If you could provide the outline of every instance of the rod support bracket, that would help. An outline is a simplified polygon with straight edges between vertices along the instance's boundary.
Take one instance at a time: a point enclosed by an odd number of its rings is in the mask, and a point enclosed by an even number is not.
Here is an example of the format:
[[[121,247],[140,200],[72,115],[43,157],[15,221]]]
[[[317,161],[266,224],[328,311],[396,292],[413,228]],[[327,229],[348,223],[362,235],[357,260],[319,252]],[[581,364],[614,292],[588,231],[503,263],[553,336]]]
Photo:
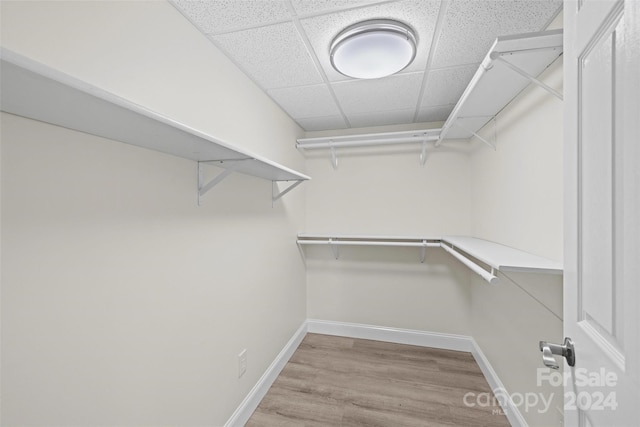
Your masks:
[[[503,64],[509,68],[513,71],[537,85],[556,97],[562,101],[564,96],[559,92],[528,73],[512,63],[506,60],[503,56],[509,53],[494,52],[491,54],[491,58],[493,61],[497,61]]]
[[[425,134],[425,138],[422,142],[421,145],[421,152],[419,157],[420,165],[424,166],[426,162],[428,156],[426,151],[427,147],[427,139]]]
[[[232,168],[225,169],[221,172],[209,182],[205,183],[205,179],[204,166],[207,162],[198,161],[198,206],[202,206],[204,199],[204,195],[210,190],[222,181],[231,174],[235,170]]]
[[[333,245],[333,240],[331,237],[329,240],[329,245],[332,252],[336,260],[340,259],[339,258],[339,246],[335,245]]]
[[[331,160],[332,166],[334,170],[337,170],[338,166],[338,160],[335,147],[333,146],[331,142],[330,141],[330,146]]]
[[[284,190],[280,191],[276,183],[277,181],[272,181],[272,201],[274,202],[276,201],[292,190],[303,182],[305,181],[303,180],[296,180],[286,188]],[[287,182],[291,182],[289,181],[284,181]]]

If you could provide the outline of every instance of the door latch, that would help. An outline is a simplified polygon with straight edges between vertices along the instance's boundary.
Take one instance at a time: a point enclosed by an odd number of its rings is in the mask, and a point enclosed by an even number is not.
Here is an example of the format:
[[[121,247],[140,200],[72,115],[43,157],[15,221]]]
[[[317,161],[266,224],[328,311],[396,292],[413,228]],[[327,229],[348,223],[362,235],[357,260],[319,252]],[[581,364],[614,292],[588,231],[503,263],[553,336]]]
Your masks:
[[[558,369],[559,365],[553,355],[557,355],[565,357],[569,366],[575,366],[575,352],[573,343],[570,337],[565,337],[564,345],[560,345],[546,342],[547,341],[540,341],[539,346],[542,356],[544,365],[553,369]]]

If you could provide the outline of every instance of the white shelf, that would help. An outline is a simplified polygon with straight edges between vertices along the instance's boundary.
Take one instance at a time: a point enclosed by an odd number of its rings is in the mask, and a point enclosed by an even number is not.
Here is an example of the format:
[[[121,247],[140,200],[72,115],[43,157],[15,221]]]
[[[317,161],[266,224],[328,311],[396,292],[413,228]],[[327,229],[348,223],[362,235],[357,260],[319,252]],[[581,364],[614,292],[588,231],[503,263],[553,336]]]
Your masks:
[[[327,137],[301,138],[297,140],[297,148],[302,150],[309,149],[316,149],[357,147],[381,145],[389,145],[419,143],[436,140],[441,130],[439,129],[427,129],[410,131],[392,132],[368,134],[347,135]]]
[[[272,181],[305,181],[310,177],[199,131],[167,117],[31,59],[3,48],[0,50],[1,64],[1,82],[2,88],[1,105],[2,111],[153,150],[200,162],[207,162],[222,168]]]
[[[381,246],[422,247],[421,262],[425,261],[425,248],[430,247],[441,247],[491,284],[497,283],[498,279],[494,271],[556,274],[563,275],[563,268],[560,263],[513,248],[477,238],[461,236],[433,237],[405,236],[353,235],[304,234],[298,234],[297,245],[325,245],[330,247],[337,259],[339,255],[338,247],[347,245],[352,246]],[[468,256],[472,257],[491,268],[490,272],[472,260]]]
[[[461,236],[447,236],[442,238],[442,242],[460,250],[499,271],[510,272],[546,273],[551,274],[563,274],[563,268],[562,264],[557,262],[506,246],[477,238]]]
[[[421,248],[421,254],[420,261],[424,263],[426,255],[426,248],[431,247],[441,247],[440,238],[436,237],[395,236],[365,235],[332,235],[310,234],[299,234],[297,240],[297,245],[322,245],[330,247],[336,259],[339,259],[339,246],[371,246],[394,247],[417,247]]]
[[[432,241],[440,241],[442,237],[436,236],[425,237],[421,236],[401,236],[379,235],[351,235],[319,234],[306,234],[298,234],[298,241],[304,244],[304,242],[311,242],[317,240],[325,240],[332,239],[335,241],[352,241],[356,242],[375,241],[395,241],[418,242],[422,242],[423,240]]]
[[[547,31],[510,36],[498,37],[491,48],[474,76],[443,126],[437,145],[444,139],[466,139],[471,137],[486,124],[525,88],[532,82],[544,85],[544,84],[521,75],[514,67],[531,77],[535,78],[563,53],[563,35],[562,30]],[[546,86],[545,89],[554,91]]]
[[[333,167],[337,169],[337,156],[335,150],[339,148],[369,147],[374,146],[386,146],[412,144],[421,144],[422,148],[420,156],[420,163],[424,165],[426,158],[426,151],[427,143],[438,141],[441,130],[440,127],[435,129],[427,129],[407,131],[366,134],[349,135],[325,137],[303,138],[298,139],[296,146],[299,150],[328,149],[331,150]]]

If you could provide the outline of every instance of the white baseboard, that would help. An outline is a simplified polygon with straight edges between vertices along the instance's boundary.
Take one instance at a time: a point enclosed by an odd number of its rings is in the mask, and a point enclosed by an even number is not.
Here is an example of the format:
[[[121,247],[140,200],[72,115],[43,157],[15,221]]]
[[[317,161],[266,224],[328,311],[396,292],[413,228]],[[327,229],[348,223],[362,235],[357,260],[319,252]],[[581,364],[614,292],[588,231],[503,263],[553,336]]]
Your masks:
[[[350,323],[311,319],[307,319],[307,324],[308,332],[322,334],[374,340],[427,347],[471,352],[473,349],[472,339],[468,336],[438,333],[396,328]]]
[[[308,319],[296,332],[226,423],[224,427],[237,427],[244,426],[281,371],[297,348],[307,332],[345,337],[374,340],[459,351],[470,352],[478,364],[492,390],[497,391],[505,396],[507,392],[503,384],[478,345],[472,337],[463,335],[448,334],[379,326],[312,319]],[[509,399],[499,398],[503,411],[512,425],[518,427],[526,427],[527,424],[517,406]]]
[[[237,427],[244,426],[268,391],[271,386],[302,341],[307,332],[307,323],[304,322],[273,361],[259,380],[225,424],[225,427]]]

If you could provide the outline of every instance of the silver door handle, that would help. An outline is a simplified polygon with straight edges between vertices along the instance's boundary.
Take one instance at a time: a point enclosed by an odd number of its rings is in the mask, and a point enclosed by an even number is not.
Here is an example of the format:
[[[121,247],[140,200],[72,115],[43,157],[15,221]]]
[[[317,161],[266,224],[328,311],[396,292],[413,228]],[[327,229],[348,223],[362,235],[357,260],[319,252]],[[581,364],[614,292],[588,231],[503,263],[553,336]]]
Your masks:
[[[558,369],[559,365],[553,355],[557,355],[565,357],[569,366],[575,366],[575,350],[571,338],[566,337],[564,341],[564,345],[560,345],[546,342],[547,341],[540,341],[539,344],[540,351],[542,352],[543,361],[544,365],[553,369]]]

